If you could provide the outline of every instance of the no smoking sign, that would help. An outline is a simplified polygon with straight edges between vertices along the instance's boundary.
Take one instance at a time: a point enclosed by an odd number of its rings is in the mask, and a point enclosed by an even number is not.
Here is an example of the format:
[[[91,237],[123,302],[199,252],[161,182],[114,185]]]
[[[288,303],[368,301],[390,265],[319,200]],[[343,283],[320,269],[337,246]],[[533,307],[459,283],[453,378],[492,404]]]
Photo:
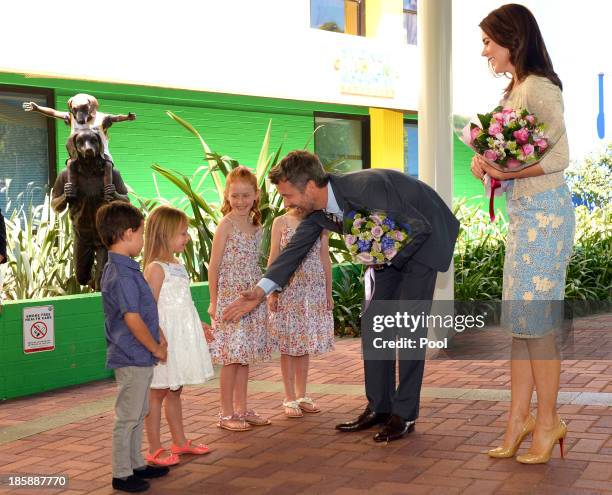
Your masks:
[[[45,337],[47,333],[47,327],[45,323],[41,321],[39,321],[31,325],[30,332],[32,336],[32,337],[38,340],[39,340]]]
[[[23,331],[24,353],[28,354],[43,351],[51,351],[55,349],[54,336],[54,306],[29,307],[23,308]]]

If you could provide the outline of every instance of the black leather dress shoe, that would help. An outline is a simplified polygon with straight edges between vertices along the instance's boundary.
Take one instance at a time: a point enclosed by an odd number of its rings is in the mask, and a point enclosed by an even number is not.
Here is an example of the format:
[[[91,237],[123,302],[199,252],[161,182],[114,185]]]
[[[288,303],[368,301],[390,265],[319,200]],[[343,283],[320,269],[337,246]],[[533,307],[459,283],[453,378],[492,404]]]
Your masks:
[[[132,475],[125,479],[119,478],[112,478],[112,486],[114,490],[123,491],[133,493],[141,492],[145,491],[149,489],[150,485],[147,481],[138,478]]]
[[[161,477],[166,476],[169,472],[169,468],[164,466],[159,466],[147,465],[140,469],[136,469],[133,471],[135,478],[145,479],[149,479]]]
[[[356,420],[336,425],[336,429],[342,432],[354,432],[366,430],[376,425],[386,423],[390,417],[390,413],[377,413],[370,410],[368,406],[364,411]]]
[[[384,425],[380,432],[376,434],[373,438],[375,442],[388,442],[402,438],[406,435],[414,431],[415,427],[415,421],[408,421],[397,415],[393,414]]]

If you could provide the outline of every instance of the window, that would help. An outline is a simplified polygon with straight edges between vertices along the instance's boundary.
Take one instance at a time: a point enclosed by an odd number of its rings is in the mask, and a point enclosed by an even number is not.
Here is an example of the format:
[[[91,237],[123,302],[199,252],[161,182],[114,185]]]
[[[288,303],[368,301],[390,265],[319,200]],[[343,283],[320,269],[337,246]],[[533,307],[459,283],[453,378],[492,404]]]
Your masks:
[[[355,35],[365,35],[364,0],[310,0],[311,22],[311,27],[324,30]]]
[[[417,44],[417,0],[403,0],[403,7],[404,27],[407,43],[413,45]]]
[[[369,116],[353,116],[333,114],[316,113],[314,121],[316,130],[315,137],[315,151],[325,168],[330,167],[339,172],[348,172],[370,167],[370,145]]]
[[[418,178],[418,125],[416,120],[404,120],[404,172],[413,177]]]
[[[52,90],[6,86],[0,86],[0,209],[10,215],[12,210],[42,204],[50,182],[55,180],[55,119],[49,119],[36,112],[25,112],[22,107],[23,102],[32,101],[40,105],[54,107]]]

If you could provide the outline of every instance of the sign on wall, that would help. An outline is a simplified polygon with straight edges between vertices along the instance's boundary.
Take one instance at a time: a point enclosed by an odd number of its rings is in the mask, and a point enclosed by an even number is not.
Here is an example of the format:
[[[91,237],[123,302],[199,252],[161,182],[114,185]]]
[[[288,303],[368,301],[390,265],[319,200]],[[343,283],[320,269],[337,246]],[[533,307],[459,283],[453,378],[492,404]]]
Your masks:
[[[395,98],[395,84],[397,76],[389,59],[383,52],[363,49],[358,50],[350,48],[344,48],[334,62],[334,69],[339,72],[341,93],[388,98]]]
[[[54,306],[50,305],[49,306],[31,307],[27,307],[23,309],[23,345],[24,353],[31,353],[45,351],[51,351],[55,349],[54,332]]]

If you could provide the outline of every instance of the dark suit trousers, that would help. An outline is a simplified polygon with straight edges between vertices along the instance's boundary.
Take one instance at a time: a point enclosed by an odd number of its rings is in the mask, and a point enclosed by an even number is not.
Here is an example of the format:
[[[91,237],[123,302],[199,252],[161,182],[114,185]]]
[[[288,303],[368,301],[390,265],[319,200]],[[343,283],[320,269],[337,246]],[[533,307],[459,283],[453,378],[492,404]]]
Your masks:
[[[396,414],[407,420],[414,420],[418,417],[420,394],[425,362],[424,360],[405,360],[399,359],[399,384],[396,388],[396,360],[364,360],[365,383],[366,393],[370,409],[375,412]],[[412,259],[399,270],[392,266],[375,272],[375,283],[374,300],[432,300],[437,276],[436,271]]]

